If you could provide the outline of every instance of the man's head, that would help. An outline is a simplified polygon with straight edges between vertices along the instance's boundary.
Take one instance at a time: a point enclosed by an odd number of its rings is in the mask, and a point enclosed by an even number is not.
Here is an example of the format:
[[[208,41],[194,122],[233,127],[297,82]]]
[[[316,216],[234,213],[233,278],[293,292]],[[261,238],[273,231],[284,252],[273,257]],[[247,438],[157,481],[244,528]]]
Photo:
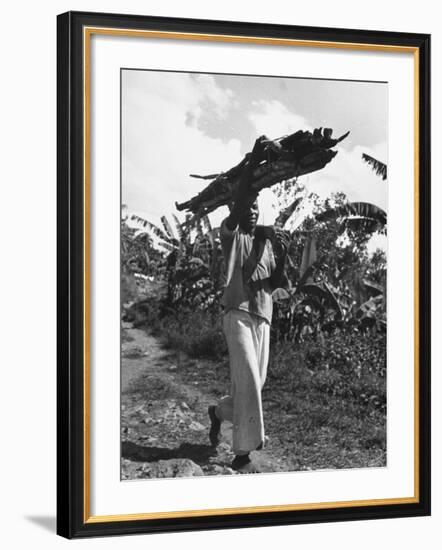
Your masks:
[[[253,233],[256,227],[259,215],[259,209],[257,200],[255,200],[249,207],[244,210],[240,218],[239,224],[242,230],[248,233]]]

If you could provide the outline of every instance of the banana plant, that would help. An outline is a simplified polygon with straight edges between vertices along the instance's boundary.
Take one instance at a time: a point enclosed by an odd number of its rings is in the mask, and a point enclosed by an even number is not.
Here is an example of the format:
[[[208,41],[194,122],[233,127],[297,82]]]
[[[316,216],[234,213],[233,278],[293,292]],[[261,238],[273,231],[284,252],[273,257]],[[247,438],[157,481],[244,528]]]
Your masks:
[[[317,257],[316,238],[311,234],[306,234],[298,279],[294,286],[289,285],[289,288],[275,290],[273,296],[275,303],[274,330],[277,339],[286,339],[301,340],[305,333],[316,334],[321,331],[322,324],[331,317],[335,319],[342,319],[343,313],[339,302],[331,286],[326,280],[315,281],[313,276],[320,262]]]
[[[213,229],[207,216],[200,217],[188,215],[184,222],[180,222],[176,215],[173,215],[174,226],[164,215],[161,219],[162,228],[137,216],[131,217],[146,231],[157,238],[158,245],[168,251],[165,260],[165,275],[167,282],[167,291],[166,308],[189,307],[209,308],[219,306],[222,287],[222,254],[218,228]]]
[[[362,154],[362,159],[368,164],[369,164],[378,176],[382,177],[383,181],[387,179],[387,165],[378,160],[371,156],[365,153]]]
[[[121,223],[121,265],[123,273],[129,273],[147,275],[153,275],[157,274],[161,261],[161,254],[155,249],[151,237],[146,233],[140,233],[134,228],[128,226],[124,218]]]
[[[387,216],[385,211],[379,207],[371,203],[363,202],[350,202],[326,210],[316,215],[316,220],[320,222],[339,221],[342,233],[347,229],[351,231],[361,231],[370,234],[377,232],[385,235],[387,231]]]
[[[322,248],[320,256],[318,250],[318,233],[312,230],[292,233],[294,240],[301,235],[304,240],[302,254],[297,254],[299,269],[295,271],[288,265],[290,285],[286,288],[277,290],[273,293],[275,305],[274,322],[274,334],[277,339],[300,340],[306,335],[318,335],[325,331],[329,332],[339,328],[345,330],[359,330],[375,325],[378,329],[384,327],[383,321],[385,310],[385,279],[376,280],[376,265],[385,273],[385,268],[380,259],[373,263],[361,253],[361,249],[355,252],[350,245],[343,248],[338,247]]]

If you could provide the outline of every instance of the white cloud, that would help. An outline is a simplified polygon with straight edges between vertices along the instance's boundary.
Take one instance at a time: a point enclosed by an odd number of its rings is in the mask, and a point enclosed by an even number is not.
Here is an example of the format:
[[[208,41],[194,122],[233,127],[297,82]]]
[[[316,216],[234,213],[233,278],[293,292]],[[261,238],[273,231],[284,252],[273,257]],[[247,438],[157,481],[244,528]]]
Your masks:
[[[302,180],[309,191],[313,191],[322,197],[328,196],[333,192],[344,192],[350,201],[357,201],[370,202],[386,210],[387,206],[387,181],[382,180],[362,159],[362,153],[366,153],[379,159],[386,158],[386,143],[372,147],[356,146],[350,151],[337,147],[338,154],[324,169],[306,176]]]
[[[174,204],[189,199],[206,186],[207,182],[190,178],[189,173],[208,174],[229,168],[241,159],[240,142],[234,138],[225,144],[222,140],[208,137],[191,120],[209,109],[217,117],[223,117],[232,99],[232,91],[220,89],[211,75],[197,75],[135,71],[125,71],[123,75],[122,185],[123,203],[127,204],[130,211],[146,217],[153,222],[158,222],[160,216],[175,211]]]
[[[298,129],[307,130],[312,130],[311,126],[305,118],[292,112],[283,104],[275,99],[271,101],[254,101],[252,104],[252,110],[248,115],[249,119],[255,127],[257,136],[264,134],[273,139],[292,133]]]
[[[193,77],[198,88],[198,94],[200,98],[200,101],[212,107],[214,114],[220,119],[225,119],[229,109],[233,104],[234,100],[232,91],[228,89],[222,89],[217,85],[213,76],[205,74],[201,74]]]

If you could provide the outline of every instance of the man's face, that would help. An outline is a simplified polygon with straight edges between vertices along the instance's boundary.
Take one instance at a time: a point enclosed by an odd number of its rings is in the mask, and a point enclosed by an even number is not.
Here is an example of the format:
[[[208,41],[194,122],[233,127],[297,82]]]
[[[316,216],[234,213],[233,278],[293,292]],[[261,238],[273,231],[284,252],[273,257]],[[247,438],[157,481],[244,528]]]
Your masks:
[[[251,206],[244,211],[239,222],[240,226],[244,231],[249,232],[253,232],[256,227],[259,215],[259,211],[257,199]]]

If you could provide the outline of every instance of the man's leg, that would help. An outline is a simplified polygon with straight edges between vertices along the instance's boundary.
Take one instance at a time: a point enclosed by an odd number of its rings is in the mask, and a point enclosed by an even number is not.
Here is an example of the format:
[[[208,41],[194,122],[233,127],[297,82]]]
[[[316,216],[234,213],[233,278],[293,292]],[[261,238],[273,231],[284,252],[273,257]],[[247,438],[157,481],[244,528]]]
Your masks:
[[[262,411],[261,391],[266,379],[269,354],[270,326],[265,320],[255,319],[256,323],[256,329],[253,334],[255,348],[257,351],[257,355],[259,378],[260,382],[259,387],[259,399],[261,411]],[[232,464],[232,467],[243,473],[258,473],[259,469],[251,462],[249,453],[244,454],[237,454]],[[260,450],[264,447],[267,438],[264,434],[264,427],[263,425],[262,434],[262,440],[255,450]]]
[[[260,378],[261,386],[261,391],[266,380],[269,356],[270,334],[270,324],[264,320],[260,320],[260,323],[258,331],[259,344],[258,347],[258,358]],[[264,436],[263,440],[261,444],[257,450],[264,448],[268,440],[268,436]],[[261,394],[261,400],[262,398],[262,392]]]
[[[219,444],[221,436],[221,425],[222,421],[219,417],[217,413],[217,405],[210,405],[208,408],[208,412],[209,418],[211,423],[209,433],[209,438],[211,445],[215,447]]]
[[[222,398],[217,406],[209,406],[209,414],[211,425],[209,435],[212,445],[217,445],[220,437],[221,422],[227,420],[233,422],[233,449],[236,454],[232,467],[243,470],[245,465],[250,463],[249,452],[263,447],[264,431],[261,398],[261,389],[266,377],[268,354],[268,347],[269,325],[263,320],[246,312],[237,310],[231,310],[224,316],[224,331],[228,345],[231,381],[231,394]]]
[[[264,320],[260,320],[258,332],[259,343],[258,346],[258,355],[259,369],[261,384],[261,389],[262,389],[266,380],[269,355],[270,331],[270,324]]]
[[[219,444],[221,436],[221,425],[223,421],[233,422],[233,400],[230,395],[226,395],[219,401],[217,405],[210,405],[208,409],[208,413],[211,424],[209,434],[209,438],[212,446],[216,446]]]
[[[232,392],[233,450],[237,456],[246,455],[257,448],[262,442],[264,435],[264,431],[261,398],[261,378],[258,358],[259,346],[259,337],[257,330],[260,319],[243,311],[231,310],[225,317],[224,328],[228,345],[232,385]]]

